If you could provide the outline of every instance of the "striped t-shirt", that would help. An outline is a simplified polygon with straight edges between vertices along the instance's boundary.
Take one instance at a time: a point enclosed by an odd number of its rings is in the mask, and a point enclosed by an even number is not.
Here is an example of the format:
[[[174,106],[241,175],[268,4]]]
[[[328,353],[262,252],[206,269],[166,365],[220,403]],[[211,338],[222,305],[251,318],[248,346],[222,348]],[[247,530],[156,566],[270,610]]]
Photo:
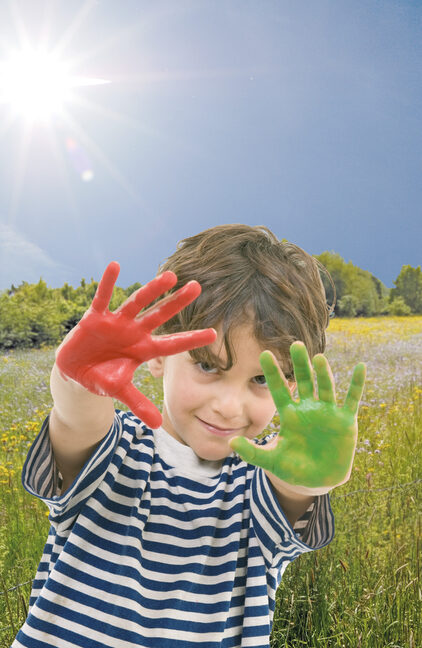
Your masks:
[[[268,648],[274,612],[276,590],[286,566],[300,554],[323,547],[333,539],[334,521],[328,495],[319,497],[292,529],[263,470],[245,462],[233,453],[220,462],[205,461],[197,457],[191,448],[180,443],[161,428],[153,431],[140,422],[133,414],[117,410],[112,428],[67,491],[60,495],[60,476],[56,468],[48,434],[48,417],[30,450],[22,472],[23,486],[32,494],[42,499],[49,506],[51,527],[31,593],[29,614],[11,647],[44,648],[135,648]]]

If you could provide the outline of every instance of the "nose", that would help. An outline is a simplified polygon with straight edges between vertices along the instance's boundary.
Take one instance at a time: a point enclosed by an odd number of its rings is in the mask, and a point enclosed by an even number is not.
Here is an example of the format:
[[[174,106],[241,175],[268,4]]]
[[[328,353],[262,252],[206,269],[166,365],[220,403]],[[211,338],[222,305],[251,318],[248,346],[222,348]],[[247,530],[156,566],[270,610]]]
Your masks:
[[[211,410],[215,415],[217,420],[213,421],[217,424],[220,423],[228,426],[239,427],[245,424],[245,407],[244,396],[241,389],[235,386],[228,386],[227,384],[219,386],[214,393],[211,400]]]

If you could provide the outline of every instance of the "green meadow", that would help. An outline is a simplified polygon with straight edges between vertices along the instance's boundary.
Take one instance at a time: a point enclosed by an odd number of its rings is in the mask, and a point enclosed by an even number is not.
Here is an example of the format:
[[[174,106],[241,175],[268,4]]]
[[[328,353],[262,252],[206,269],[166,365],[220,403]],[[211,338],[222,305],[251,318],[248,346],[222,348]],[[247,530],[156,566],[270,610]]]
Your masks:
[[[278,591],[270,648],[416,648],[422,645],[422,589],[420,569],[421,544],[422,438],[422,317],[386,317],[365,319],[333,320],[327,332],[327,355],[335,378],[339,404],[343,402],[354,365],[360,360],[367,363],[367,381],[359,414],[359,437],[352,476],[348,483],[332,491],[331,502],[335,516],[336,534],[332,543],[319,551],[305,554],[288,566]],[[49,529],[46,506],[25,492],[21,484],[21,470],[28,449],[52,404],[49,388],[49,375],[54,359],[54,349],[9,351],[0,356],[0,648],[8,648],[27,614],[30,589]],[[136,385],[159,405],[162,398],[161,385],[141,367],[136,374]],[[270,427],[278,426],[276,417]]]

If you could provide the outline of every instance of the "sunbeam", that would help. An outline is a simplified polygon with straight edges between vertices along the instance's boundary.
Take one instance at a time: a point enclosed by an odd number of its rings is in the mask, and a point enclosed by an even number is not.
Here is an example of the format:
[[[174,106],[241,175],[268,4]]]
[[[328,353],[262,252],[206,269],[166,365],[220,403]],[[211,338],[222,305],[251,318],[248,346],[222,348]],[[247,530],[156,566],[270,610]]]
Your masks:
[[[66,198],[63,202],[65,207],[68,211],[73,223],[77,223],[79,228],[81,217],[75,196],[69,176],[68,169],[66,165],[62,139],[63,139],[50,124],[47,128],[47,136],[49,140],[50,149],[55,159],[57,172],[59,173],[66,196]]]
[[[98,2],[95,0],[87,0],[78,12],[73,20],[65,32],[55,46],[53,50],[54,55],[62,58],[66,48],[90,12]]]
[[[69,127],[72,107],[78,100],[78,92],[89,86],[110,84],[109,80],[96,75],[84,75],[81,68],[70,55],[65,59],[65,52],[95,3],[90,0],[82,6],[61,37],[52,42],[50,37],[53,30],[53,5],[45,4],[38,41],[30,42],[33,35],[29,33],[18,4],[14,2],[9,2],[9,8],[12,28],[3,34],[0,43],[0,137],[4,138],[12,127],[16,128],[21,121],[19,132],[19,143],[15,148],[15,158],[9,205],[6,218],[10,225],[14,224],[20,205],[25,185],[25,179],[28,172],[31,142],[37,129],[45,139],[45,145],[55,159],[55,165],[69,198],[72,194],[68,176],[69,171],[64,163],[67,148],[71,157],[80,156],[72,137],[72,132],[66,131]],[[93,179],[93,172],[86,160],[78,159],[76,165],[81,180],[86,181]],[[66,202],[72,206],[71,212],[78,212],[74,200]]]
[[[28,150],[30,146],[31,138],[31,124],[25,123],[21,135],[21,139],[18,148],[16,165],[13,176],[13,181],[10,205],[8,212],[8,224],[13,226],[19,206],[21,196],[21,192],[23,188],[26,169],[28,164]]]

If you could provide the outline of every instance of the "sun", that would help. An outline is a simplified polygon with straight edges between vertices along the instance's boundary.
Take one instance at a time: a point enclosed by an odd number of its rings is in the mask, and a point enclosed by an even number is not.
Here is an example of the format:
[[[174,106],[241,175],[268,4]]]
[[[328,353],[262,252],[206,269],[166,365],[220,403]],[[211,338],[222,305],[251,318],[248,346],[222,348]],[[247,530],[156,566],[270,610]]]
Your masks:
[[[69,174],[75,172],[84,183],[91,182],[100,170],[107,173],[144,210],[145,205],[136,187],[132,185],[104,150],[105,135],[100,143],[94,140],[83,120],[87,117],[88,125],[97,117],[133,128],[137,132],[149,132],[143,124],[109,108],[103,101],[117,90],[113,87],[107,92],[93,91],[87,86],[112,85],[121,81],[115,67],[111,79],[92,77],[92,70],[102,63],[97,55],[112,44],[114,48],[121,41],[145,25],[145,21],[134,21],[114,32],[111,39],[99,40],[94,32],[89,42],[89,49],[84,50],[75,45],[79,31],[93,12],[100,11],[95,0],[80,0],[78,10],[71,9],[70,20],[65,20],[65,31],[59,32],[55,24],[58,13],[57,3],[46,0],[39,0],[33,11],[39,11],[39,6],[45,5],[39,22],[25,19],[30,14],[15,2],[9,1],[9,22],[5,21],[3,9],[0,27],[0,147],[5,136],[13,138],[12,183],[10,190],[10,204],[6,217],[9,223],[13,223],[19,211],[21,201],[32,166],[37,166],[40,154],[54,166],[54,173],[61,178],[71,214],[77,209]],[[125,74],[124,83],[139,83],[137,75],[133,80]],[[34,24],[38,25],[37,34],[33,33]],[[98,76],[105,74],[104,67]]]
[[[48,121],[55,115],[63,116],[66,105],[75,99],[74,89],[78,86],[87,85],[96,85],[109,82],[103,79],[93,79],[71,75],[70,64],[60,59],[52,52],[27,48],[10,52],[9,56],[0,62],[0,103],[8,104],[13,116],[19,115],[27,121]]]

